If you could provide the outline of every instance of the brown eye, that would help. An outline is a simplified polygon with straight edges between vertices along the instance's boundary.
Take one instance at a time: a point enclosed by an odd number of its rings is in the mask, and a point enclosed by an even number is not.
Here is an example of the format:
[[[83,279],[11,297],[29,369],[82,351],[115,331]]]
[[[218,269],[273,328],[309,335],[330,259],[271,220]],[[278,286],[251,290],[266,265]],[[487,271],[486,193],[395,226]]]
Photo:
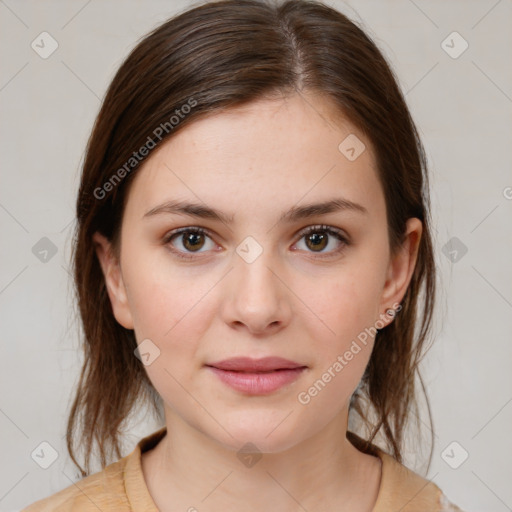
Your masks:
[[[315,251],[322,251],[327,246],[328,242],[328,234],[316,232],[305,236],[306,241],[306,245],[310,248]]]
[[[181,232],[183,246],[188,250],[192,251],[196,251],[202,248],[204,244],[204,240],[205,236],[201,233],[191,232]]]
[[[306,251],[316,253],[323,257],[324,255],[329,256],[341,252],[345,247],[349,245],[349,241],[342,231],[332,227],[324,225],[322,225],[308,227],[298,235],[305,240]],[[328,247],[332,247],[332,250],[324,250]]]
[[[164,238],[164,244],[170,244],[172,253],[173,251],[177,256],[185,259],[194,257],[194,253],[200,254],[207,251],[201,251],[207,244],[208,239],[211,240],[209,235],[202,228],[196,227],[188,227],[172,232]],[[206,249],[212,249],[215,244],[211,241],[211,247]]]

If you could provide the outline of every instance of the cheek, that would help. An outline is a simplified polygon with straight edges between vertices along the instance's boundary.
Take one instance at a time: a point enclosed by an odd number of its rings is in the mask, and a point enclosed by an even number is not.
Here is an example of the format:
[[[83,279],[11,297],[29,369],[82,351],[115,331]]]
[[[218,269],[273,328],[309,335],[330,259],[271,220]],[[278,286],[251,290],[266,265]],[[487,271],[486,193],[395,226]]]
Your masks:
[[[134,312],[134,330],[138,345],[147,339],[152,340],[148,347],[156,354],[149,364],[145,366],[145,370],[154,387],[164,399],[166,403],[171,403],[178,408],[195,406],[188,402],[182,387],[185,383],[188,391],[194,394],[198,392],[190,378],[199,369],[200,363],[197,354],[206,324],[201,307],[201,290],[193,290],[189,281],[174,275],[166,287],[163,277],[154,270],[148,272],[145,279],[142,273],[132,283],[131,307]]]
[[[318,392],[319,399],[311,400],[317,403],[344,403],[351,395],[357,386],[368,363],[373,347],[375,332],[375,323],[378,318],[379,292],[379,271],[377,267],[366,266],[363,259],[360,264],[341,268],[335,279],[326,280],[327,285],[319,289],[310,286],[308,305],[318,315],[311,319],[309,332],[315,351],[316,367],[310,383],[315,388],[311,390],[312,395]]]
[[[133,318],[135,335],[139,345],[143,340],[150,339],[160,352],[157,363],[146,367],[149,375],[154,374],[158,367],[165,367],[174,373],[178,367],[189,368],[198,342],[201,338],[201,331],[205,322],[201,323],[201,299],[207,291],[202,284],[192,281],[190,277],[178,272],[177,267],[161,261],[156,262],[133,254],[129,266],[125,271],[129,305]],[[179,364],[188,359],[188,365]]]
[[[126,254],[126,269],[123,268],[123,273],[126,277],[126,281],[129,305],[134,321],[136,333],[145,338],[155,338],[163,341],[172,337],[174,332],[182,328],[180,324],[188,322],[198,304],[206,291],[204,286],[189,273],[185,271],[178,264],[172,263],[170,257],[163,248],[156,248],[149,245],[145,249],[127,241],[125,246]]]
[[[323,326],[325,334],[322,338],[329,339],[329,333],[332,340],[337,340],[332,344],[339,350],[365,330],[373,326],[378,317],[379,293],[379,280],[370,271],[362,272],[357,272],[355,268],[348,268],[340,271],[337,279],[331,281],[327,288],[321,293],[317,293],[318,311],[324,312],[320,315],[329,329]]]

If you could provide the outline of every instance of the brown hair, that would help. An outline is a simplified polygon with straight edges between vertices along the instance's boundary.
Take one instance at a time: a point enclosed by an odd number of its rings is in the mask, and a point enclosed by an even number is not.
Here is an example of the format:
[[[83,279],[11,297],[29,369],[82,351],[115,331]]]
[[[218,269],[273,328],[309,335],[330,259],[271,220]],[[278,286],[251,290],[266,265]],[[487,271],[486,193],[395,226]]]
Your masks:
[[[67,425],[67,446],[71,457],[83,476],[88,475],[93,442],[97,441],[102,468],[114,450],[119,459],[122,424],[141,400],[160,414],[161,400],[149,380],[141,362],[133,355],[137,345],[133,331],[125,329],[115,319],[91,236],[98,231],[112,241],[115,254],[119,256],[119,238],[125,198],[135,171],[146,157],[133,156],[139,148],[156,146],[200,117],[259,99],[309,91],[328,97],[348,119],[364,133],[372,143],[386,202],[390,248],[394,252],[403,240],[407,218],[416,217],[424,223],[415,270],[397,316],[389,325],[377,332],[373,353],[349,407],[352,415],[356,412],[370,431],[365,447],[381,432],[387,445],[386,450],[402,463],[403,435],[414,405],[417,411],[415,376],[419,377],[426,398],[425,388],[418,367],[432,323],[436,277],[429,216],[429,192],[426,159],[421,141],[391,69],[372,40],[353,22],[339,12],[317,1],[290,0],[280,3],[269,0],[224,0],[198,5],[166,21],[142,39],[125,60],[110,84],[88,142],[77,202],[77,221],[73,250],[74,277],[83,338],[84,361]],[[85,456],[85,471],[77,461],[74,446],[76,430]],[[423,290],[422,307],[418,307]]]

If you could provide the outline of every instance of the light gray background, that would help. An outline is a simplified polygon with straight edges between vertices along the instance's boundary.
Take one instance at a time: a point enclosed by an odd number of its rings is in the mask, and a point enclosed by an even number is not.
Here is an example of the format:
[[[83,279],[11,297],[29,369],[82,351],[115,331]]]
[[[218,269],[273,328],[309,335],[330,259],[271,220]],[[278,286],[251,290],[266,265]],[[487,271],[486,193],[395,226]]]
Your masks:
[[[431,166],[435,246],[440,269],[441,305],[436,321],[438,337],[423,366],[436,428],[434,460],[427,476],[440,486],[449,498],[467,511],[512,511],[512,437],[512,337],[512,221],[511,123],[512,99],[512,4],[510,0],[454,1],[397,0],[337,2],[328,2],[355,20],[360,20],[394,67],[426,146]],[[79,368],[76,329],[72,321],[72,300],[69,270],[70,245],[78,178],[87,139],[107,86],[121,62],[140,37],[191,2],[180,1],[30,1],[0,0],[1,68],[0,76],[1,146],[0,222],[2,233],[0,280],[0,309],[3,336],[0,369],[2,391],[0,405],[1,449],[0,511],[17,510],[76,481],[63,439],[72,386],[77,382]],[[49,442],[60,454],[55,463],[44,471],[30,456],[43,440]],[[60,46],[51,56],[44,60],[30,46],[43,30],[49,32]],[[45,236],[58,248],[55,256],[43,263],[31,250]],[[139,438],[155,429],[143,416],[135,424],[125,454],[130,452]],[[442,250],[454,236],[467,248],[467,254],[453,263]],[[455,470],[442,457],[443,450],[455,441],[459,444],[447,453],[457,461],[466,449],[470,457]],[[446,37],[456,30],[470,46],[457,58],[450,57],[441,44],[452,46],[451,53],[459,51],[464,41]]]

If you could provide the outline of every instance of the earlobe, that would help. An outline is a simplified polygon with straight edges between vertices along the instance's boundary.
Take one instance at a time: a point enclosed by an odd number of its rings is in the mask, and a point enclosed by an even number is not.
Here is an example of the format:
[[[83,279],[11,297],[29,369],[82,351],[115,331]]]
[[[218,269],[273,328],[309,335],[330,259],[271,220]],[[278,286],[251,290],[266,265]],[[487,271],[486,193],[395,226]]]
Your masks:
[[[388,268],[388,272],[382,295],[381,306],[381,310],[385,311],[393,308],[393,304],[399,304],[405,295],[415,269],[421,237],[422,231],[422,222],[416,218],[409,218],[406,224],[406,231],[403,244],[400,248],[392,257]],[[389,315],[390,323],[394,316]]]
[[[133,321],[127,298],[126,290],[119,262],[115,256],[112,249],[111,243],[105,236],[96,231],[93,236],[93,241],[100,266],[101,266],[108,294],[116,320],[127,329],[134,329]]]

